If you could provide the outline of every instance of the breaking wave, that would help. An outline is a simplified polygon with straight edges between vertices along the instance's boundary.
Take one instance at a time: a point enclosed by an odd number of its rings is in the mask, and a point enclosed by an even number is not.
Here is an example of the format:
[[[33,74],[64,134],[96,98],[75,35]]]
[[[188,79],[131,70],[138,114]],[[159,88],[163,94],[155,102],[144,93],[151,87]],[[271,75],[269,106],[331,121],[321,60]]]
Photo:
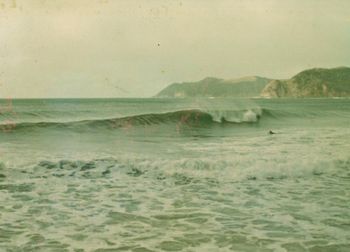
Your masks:
[[[229,123],[233,124],[254,123],[258,122],[262,115],[262,111],[259,107],[254,109],[240,110],[235,111],[225,110],[211,110],[205,111],[197,109],[183,110],[172,112],[143,114],[139,115],[108,119],[86,120],[67,122],[23,122],[17,123],[11,122],[0,124],[0,130],[3,131],[19,130],[23,129],[27,130],[45,128],[54,128],[59,129],[64,128],[68,129],[91,128],[122,128],[132,126],[143,126],[167,124],[181,124],[199,127],[208,125]]]

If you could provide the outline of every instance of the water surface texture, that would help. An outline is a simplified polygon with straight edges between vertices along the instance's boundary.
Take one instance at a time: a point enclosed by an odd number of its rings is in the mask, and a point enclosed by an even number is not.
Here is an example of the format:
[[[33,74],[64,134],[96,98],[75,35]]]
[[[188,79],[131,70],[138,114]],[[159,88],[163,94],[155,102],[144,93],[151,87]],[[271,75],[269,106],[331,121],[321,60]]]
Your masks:
[[[176,99],[63,99],[59,100],[0,100],[0,251],[145,251],[350,251],[350,99],[200,99],[196,100]],[[271,128],[276,134],[267,134]]]

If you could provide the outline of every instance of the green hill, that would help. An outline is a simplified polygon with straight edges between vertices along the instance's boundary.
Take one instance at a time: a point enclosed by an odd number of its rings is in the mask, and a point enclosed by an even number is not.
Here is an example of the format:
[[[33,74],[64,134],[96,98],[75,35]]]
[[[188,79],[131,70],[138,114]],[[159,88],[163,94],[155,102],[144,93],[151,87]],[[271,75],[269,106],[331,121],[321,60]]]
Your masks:
[[[316,68],[303,71],[288,80],[273,80],[262,90],[261,95],[263,97],[350,97],[350,68],[346,67],[340,67],[331,69]]]
[[[170,85],[157,94],[156,97],[179,97],[183,98],[188,97],[255,97],[259,96],[264,87],[271,81],[270,79],[254,76],[252,77],[247,77],[238,79],[228,80],[210,77],[204,79],[196,82],[191,82],[175,83]]]

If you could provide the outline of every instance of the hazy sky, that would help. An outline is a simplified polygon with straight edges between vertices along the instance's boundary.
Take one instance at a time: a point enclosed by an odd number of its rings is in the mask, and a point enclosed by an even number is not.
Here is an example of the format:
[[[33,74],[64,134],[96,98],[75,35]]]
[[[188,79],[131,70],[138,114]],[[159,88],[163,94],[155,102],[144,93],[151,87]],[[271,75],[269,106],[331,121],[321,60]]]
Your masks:
[[[344,0],[184,0],[0,0],[0,97],[125,97],[152,96],[172,82],[193,81],[209,76],[228,78],[256,75],[274,78],[288,78],[305,68],[323,67],[350,66],[350,0]]]

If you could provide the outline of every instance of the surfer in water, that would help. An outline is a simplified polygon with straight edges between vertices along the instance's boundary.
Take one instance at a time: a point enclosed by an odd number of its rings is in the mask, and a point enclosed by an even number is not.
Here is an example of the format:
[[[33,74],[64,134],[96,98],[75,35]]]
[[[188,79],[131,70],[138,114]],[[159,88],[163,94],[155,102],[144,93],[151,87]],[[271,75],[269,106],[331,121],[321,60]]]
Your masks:
[[[269,134],[272,135],[273,134],[277,134],[271,130],[269,130]]]

